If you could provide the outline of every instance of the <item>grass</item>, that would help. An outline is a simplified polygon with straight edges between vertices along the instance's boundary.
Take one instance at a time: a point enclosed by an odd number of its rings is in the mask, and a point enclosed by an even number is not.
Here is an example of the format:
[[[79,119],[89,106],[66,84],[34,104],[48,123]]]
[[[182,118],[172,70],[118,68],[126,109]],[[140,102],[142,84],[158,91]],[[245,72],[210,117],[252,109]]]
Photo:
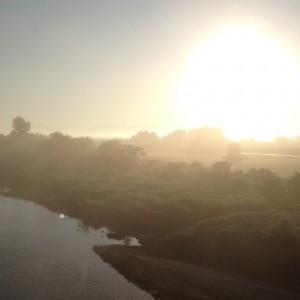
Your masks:
[[[287,156],[283,156],[277,155],[279,156],[264,155],[248,154],[246,158],[239,164],[233,167],[237,169],[247,170],[253,168],[262,168],[269,169],[281,177],[289,177],[296,172],[300,172],[300,157]]]
[[[296,172],[300,172],[300,157],[293,156],[275,155],[248,154],[244,158],[240,163],[234,164],[233,169],[238,169],[246,171],[252,168],[258,169],[262,168],[269,169],[281,177],[288,177],[292,176]],[[151,153],[147,156],[150,158],[159,160],[163,161],[178,162],[183,162],[190,163],[196,161],[201,163],[205,166],[209,167],[215,162],[219,161],[223,159],[222,155],[213,155],[209,156],[197,155],[192,155],[176,153]]]
[[[94,251],[106,262],[110,264],[115,268],[129,280],[141,287],[153,295],[155,299],[165,299],[208,300],[219,299],[242,300],[249,300],[253,299],[260,300],[297,300],[299,295],[270,286],[264,284],[260,284],[242,277],[231,274],[197,266],[182,262],[169,259],[165,259],[152,257],[145,254],[142,247],[110,246],[94,247]]]

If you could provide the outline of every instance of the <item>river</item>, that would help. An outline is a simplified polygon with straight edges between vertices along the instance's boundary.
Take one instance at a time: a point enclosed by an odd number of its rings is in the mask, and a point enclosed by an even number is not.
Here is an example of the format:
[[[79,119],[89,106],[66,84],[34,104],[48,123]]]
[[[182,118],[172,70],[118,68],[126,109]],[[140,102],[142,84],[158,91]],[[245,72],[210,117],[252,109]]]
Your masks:
[[[119,244],[123,242],[107,238],[105,230],[96,230],[84,228],[79,221],[60,214],[54,213],[35,203],[28,201],[0,196],[0,299],[10,300],[55,299],[76,299],[80,300],[107,299],[154,299],[150,295],[133,285],[111,267],[100,259],[93,251],[93,245]]]

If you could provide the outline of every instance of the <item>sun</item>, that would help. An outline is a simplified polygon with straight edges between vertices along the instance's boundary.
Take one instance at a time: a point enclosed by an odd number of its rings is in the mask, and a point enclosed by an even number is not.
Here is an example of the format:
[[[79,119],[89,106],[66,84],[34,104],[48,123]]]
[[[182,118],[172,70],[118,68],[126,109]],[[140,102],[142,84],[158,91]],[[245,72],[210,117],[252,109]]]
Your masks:
[[[223,31],[210,38],[197,49],[196,54],[191,57],[177,87],[176,93],[185,128],[191,128],[206,125],[223,127],[227,136],[236,139],[255,137],[259,139],[270,139],[280,134],[291,135],[295,129],[296,110],[300,99],[299,94],[300,81],[299,70],[291,53],[265,33],[254,28],[240,27],[234,27]]]

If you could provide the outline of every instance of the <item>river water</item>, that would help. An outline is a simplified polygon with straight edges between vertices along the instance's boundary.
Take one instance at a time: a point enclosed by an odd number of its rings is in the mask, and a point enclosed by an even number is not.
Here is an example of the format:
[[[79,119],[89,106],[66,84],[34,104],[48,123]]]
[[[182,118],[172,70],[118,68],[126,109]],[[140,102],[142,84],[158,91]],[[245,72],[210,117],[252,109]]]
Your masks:
[[[91,300],[96,299],[154,299],[150,295],[130,283],[121,275],[97,256],[93,251],[93,245],[121,244],[121,241],[108,239],[104,230],[97,231],[82,227],[79,221],[50,211],[35,203],[28,201],[0,196],[0,299],[6,300],[61,299]]]

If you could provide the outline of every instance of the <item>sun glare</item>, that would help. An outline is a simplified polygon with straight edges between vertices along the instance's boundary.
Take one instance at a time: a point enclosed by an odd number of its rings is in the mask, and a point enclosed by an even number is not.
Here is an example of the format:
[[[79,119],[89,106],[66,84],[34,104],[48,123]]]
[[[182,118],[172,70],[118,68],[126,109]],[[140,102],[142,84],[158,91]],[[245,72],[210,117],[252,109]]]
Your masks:
[[[299,72],[291,54],[270,37],[255,29],[240,27],[236,27],[224,31],[206,41],[191,59],[178,86],[177,94],[180,110],[183,115],[184,124],[187,128],[198,127],[202,125],[220,126],[224,128],[226,135],[234,139],[253,137],[260,139],[269,139],[279,134],[291,135],[295,126],[293,114],[297,108],[299,101]]]

